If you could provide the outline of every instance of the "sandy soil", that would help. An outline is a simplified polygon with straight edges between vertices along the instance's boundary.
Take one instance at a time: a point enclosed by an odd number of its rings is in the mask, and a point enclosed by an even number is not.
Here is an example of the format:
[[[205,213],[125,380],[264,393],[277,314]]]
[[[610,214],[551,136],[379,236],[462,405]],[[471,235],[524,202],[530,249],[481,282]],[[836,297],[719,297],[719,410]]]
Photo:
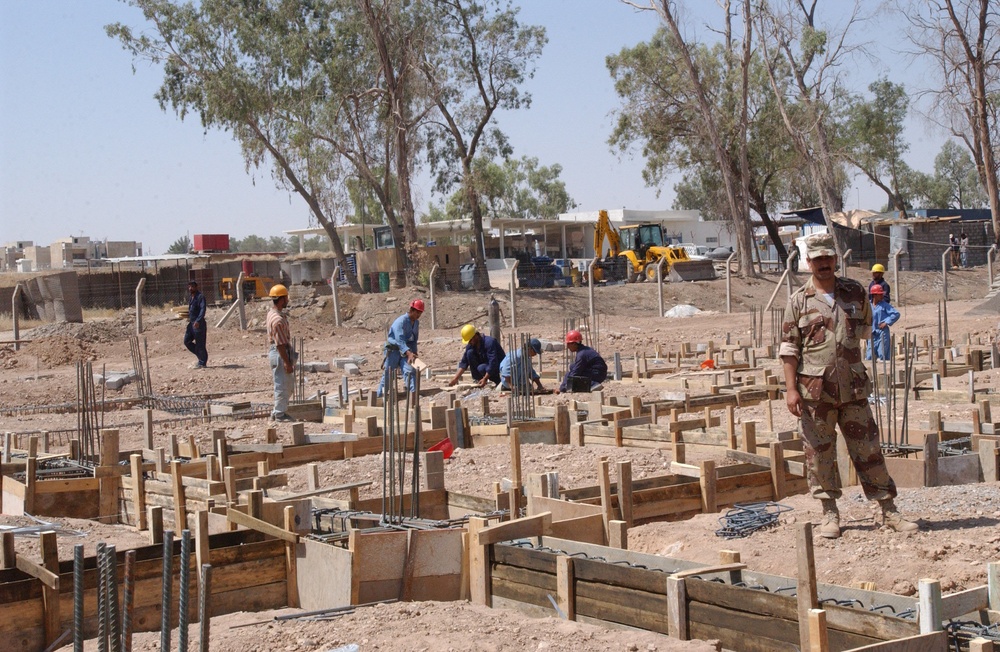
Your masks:
[[[648,633],[614,631],[551,619],[531,620],[502,610],[488,611],[465,604],[420,603],[371,606],[329,621],[288,620],[231,629],[233,625],[269,620],[277,613],[234,614],[213,620],[213,650],[332,650],[351,643],[375,650],[626,650],[715,649],[701,642],[681,643]],[[815,540],[819,581],[848,585],[873,580],[878,589],[911,596],[920,577],[938,577],[949,592],[985,583],[985,563],[996,558],[1000,544],[1000,487],[993,484],[902,491],[897,504],[924,524],[920,533],[907,537],[877,527],[873,508],[852,488],[841,501],[846,527],[842,540]],[[56,451],[64,447],[77,416],[65,408],[76,400],[76,361],[91,361],[95,373],[132,368],[127,336],[134,331],[134,315],[127,311],[116,317],[79,324],[48,324],[21,333],[30,342],[17,352],[0,345],[0,430],[22,433],[50,430]],[[684,320],[659,318],[655,284],[597,289],[601,351],[630,358],[634,352],[675,351],[681,343],[749,339],[751,307],[765,306],[778,278],[773,277],[732,281],[733,314],[725,314],[725,281],[664,285],[664,308],[690,303],[706,312]],[[209,369],[191,369],[194,358],[181,345],[184,326],[167,312],[144,315],[150,374],[156,394],[270,404],[271,384],[264,354],[263,304],[249,309],[250,329],[242,333],[233,324],[208,330]],[[333,326],[331,299],[296,287],[290,312],[293,337],[303,338],[306,360],[328,361],[336,357],[363,355],[362,374],[351,378],[351,387],[372,387],[378,377],[384,329],[414,295],[428,298],[423,290],[395,290],[383,295],[343,295],[344,326]],[[794,547],[795,522],[819,520],[819,503],[798,495],[782,502],[792,508],[776,527],[736,541],[717,538],[718,516],[704,515],[685,522],[644,524],[629,531],[630,549],[714,563],[720,549],[739,550],[751,569],[788,575],[788,551]],[[599,457],[631,460],[634,479],[668,472],[670,451],[523,445],[523,474],[557,470],[563,488],[595,484]],[[421,357],[436,369],[453,369],[462,351],[457,329],[469,320],[483,327],[490,293],[440,293],[434,330],[428,312],[422,320]],[[588,314],[586,288],[520,291],[517,306],[518,330],[554,340],[561,338],[564,319]],[[985,268],[950,273],[948,315],[951,338],[962,343],[966,333],[989,342],[997,336],[997,314],[969,315],[987,293]],[[462,493],[491,496],[493,483],[511,475],[507,446],[458,451],[446,464],[446,488]],[[895,331],[937,335],[940,273],[904,273],[893,292],[903,316]],[[66,519],[47,519],[84,536],[60,536],[60,559],[70,558],[75,543],[84,543],[90,555],[99,540],[117,544],[119,550],[143,544],[147,539],[130,528]],[[206,425],[193,419],[156,427],[157,445],[166,445],[169,435],[192,436],[206,447],[215,428],[225,428],[230,439],[243,443],[263,441],[269,423],[263,419]],[[375,456],[320,464],[321,484],[371,479],[362,496],[380,496],[381,459]],[[104,413],[104,426],[120,428],[122,449],[141,447],[141,416],[137,410],[121,409]],[[924,420],[929,409],[940,409],[945,418],[968,420],[971,406],[911,403],[911,424]],[[608,382],[606,395],[658,398],[660,390],[642,385]],[[322,390],[336,393],[342,376],[337,372],[308,374],[306,395]],[[776,429],[791,429],[795,423],[780,401],[773,404]],[[737,409],[737,419],[764,421],[764,406]],[[290,490],[305,489],[305,469],[288,469]],[[18,536],[18,553],[37,555],[37,540]],[[976,374],[977,387],[998,385],[1000,371]],[[157,649],[157,634],[138,635],[135,649]],[[134,398],[134,384],[108,393],[107,398]],[[496,292],[507,326],[510,320],[507,292]],[[563,365],[562,353],[545,353],[542,365]],[[944,389],[966,388],[967,378],[948,378]],[[3,516],[0,525],[32,525],[28,519]],[[290,442],[290,427],[278,423],[279,440]],[[330,426],[307,424],[307,433],[329,432]],[[569,401],[565,395],[544,397],[546,405]],[[157,422],[179,418],[176,414],[156,411]],[[220,318],[222,308],[209,309],[210,325]],[[502,402],[494,400],[490,410],[503,412]],[[854,277],[865,278],[863,270],[851,270]]]

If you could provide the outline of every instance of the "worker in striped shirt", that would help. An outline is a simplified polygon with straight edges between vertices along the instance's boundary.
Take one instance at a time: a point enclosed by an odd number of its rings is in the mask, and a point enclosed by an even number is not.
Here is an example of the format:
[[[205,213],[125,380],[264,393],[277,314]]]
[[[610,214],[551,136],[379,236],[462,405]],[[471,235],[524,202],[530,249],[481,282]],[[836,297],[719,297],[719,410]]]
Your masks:
[[[274,304],[267,314],[266,327],[269,346],[269,362],[273,373],[274,391],[274,405],[271,415],[272,421],[289,422],[295,420],[285,412],[288,406],[295,353],[291,345],[290,331],[287,317],[282,311],[289,303],[288,290],[284,285],[275,284],[268,293]]]

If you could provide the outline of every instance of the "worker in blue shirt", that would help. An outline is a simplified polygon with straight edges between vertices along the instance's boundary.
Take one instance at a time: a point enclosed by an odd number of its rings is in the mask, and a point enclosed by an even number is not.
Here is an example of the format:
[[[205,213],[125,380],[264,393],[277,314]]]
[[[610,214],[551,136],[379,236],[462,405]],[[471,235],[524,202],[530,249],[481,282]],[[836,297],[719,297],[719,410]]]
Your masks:
[[[500,343],[494,338],[479,333],[473,324],[467,324],[461,328],[462,342],[466,345],[455,376],[449,381],[448,386],[454,386],[459,382],[466,369],[470,369],[473,380],[477,382],[480,387],[485,387],[486,382],[501,383],[500,366],[506,355]]]
[[[606,380],[608,372],[607,365],[605,361],[596,350],[583,344],[582,334],[576,330],[571,330],[566,334],[565,343],[570,351],[575,354],[574,360],[560,386],[558,392],[594,391],[601,388],[601,384]]]
[[[888,360],[892,354],[890,344],[890,326],[898,321],[900,314],[885,298],[885,291],[879,286],[875,285],[869,290],[872,302],[872,331],[866,359],[871,359],[873,348],[876,359]]]
[[[545,391],[540,378],[533,368],[531,358],[541,354],[542,347],[540,341],[536,338],[531,338],[526,346],[509,353],[500,364],[501,389],[522,394],[527,393],[528,388],[527,381],[534,382],[539,392]]]
[[[192,280],[188,284],[189,293],[188,322],[184,339],[184,346],[196,356],[198,361],[194,368],[201,369],[206,368],[208,356],[206,344],[207,338],[206,307],[206,300],[204,296],[199,290],[198,282]]]
[[[391,369],[396,368],[402,371],[403,379],[406,390],[411,393],[416,391],[415,371],[411,364],[417,359],[417,347],[419,332],[419,320],[424,310],[424,301],[415,298],[410,304],[407,312],[396,319],[390,327],[384,349],[385,353],[384,370],[377,392],[377,396],[382,397],[386,381]]]

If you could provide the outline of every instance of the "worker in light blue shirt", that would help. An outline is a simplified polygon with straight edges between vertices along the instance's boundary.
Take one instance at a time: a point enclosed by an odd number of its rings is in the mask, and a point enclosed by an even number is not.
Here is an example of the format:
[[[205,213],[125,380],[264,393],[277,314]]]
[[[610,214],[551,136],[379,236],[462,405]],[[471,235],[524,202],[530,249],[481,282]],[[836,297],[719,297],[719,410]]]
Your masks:
[[[391,369],[401,369],[405,386],[408,392],[416,392],[415,369],[411,366],[417,357],[417,347],[419,332],[419,320],[424,310],[424,302],[418,298],[411,302],[407,312],[396,319],[390,327],[384,349],[385,353],[384,370],[377,392],[377,396],[383,396],[384,388]]]
[[[892,354],[890,343],[890,326],[898,321],[900,314],[885,298],[885,291],[879,285],[874,285],[869,289],[872,302],[872,331],[866,359],[871,359],[873,350],[876,359],[888,360]]]
[[[545,391],[540,378],[533,368],[531,358],[541,354],[542,347],[540,341],[536,338],[531,338],[526,346],[507,354],[500,366],[501,388],[506,391],[514,391],[520,394],[528,393],[527,381],[534,382],[539,391]]]

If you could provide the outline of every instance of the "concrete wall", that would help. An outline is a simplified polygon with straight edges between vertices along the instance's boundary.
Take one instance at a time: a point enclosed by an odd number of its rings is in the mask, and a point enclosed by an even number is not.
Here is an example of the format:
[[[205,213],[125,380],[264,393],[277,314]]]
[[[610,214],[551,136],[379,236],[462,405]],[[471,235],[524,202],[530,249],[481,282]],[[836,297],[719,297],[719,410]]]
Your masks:
[[[985,265],[988,250],[994,241],[994,235],[991,221],[921,221],[907,224],[909,235],[905,245],[905,253],[899,256],[901,269],[918,271],[927,270],[940,270],[942,255],[948,247],[948,236],[953,232],[956,236],[963,232],[969,237],[969,262],[970,266]],[[888,228],[879,227],[879,232],[888,234]]]

